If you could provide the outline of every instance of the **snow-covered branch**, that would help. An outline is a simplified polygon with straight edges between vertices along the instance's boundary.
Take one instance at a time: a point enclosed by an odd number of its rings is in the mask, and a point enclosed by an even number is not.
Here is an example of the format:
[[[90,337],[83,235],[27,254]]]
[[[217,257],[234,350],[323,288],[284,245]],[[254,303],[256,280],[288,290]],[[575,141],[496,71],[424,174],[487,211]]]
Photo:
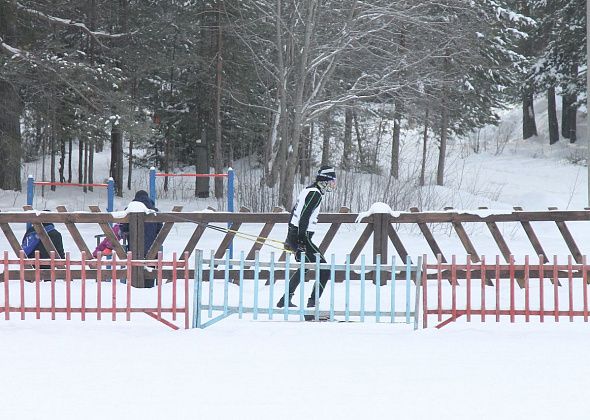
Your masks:
[[[46,14],[38,10],[29,8],[17,2],[17,8],[21,11],[37,17],[46,21],[63,26],[76,28],[91,36],[102,48],[108,48],[100,42],[99,38],[115,39],[132,35],[132,33],[123,33],[113,34],[102,31],[91,31],[85,24],[69,19],[64,19]]]

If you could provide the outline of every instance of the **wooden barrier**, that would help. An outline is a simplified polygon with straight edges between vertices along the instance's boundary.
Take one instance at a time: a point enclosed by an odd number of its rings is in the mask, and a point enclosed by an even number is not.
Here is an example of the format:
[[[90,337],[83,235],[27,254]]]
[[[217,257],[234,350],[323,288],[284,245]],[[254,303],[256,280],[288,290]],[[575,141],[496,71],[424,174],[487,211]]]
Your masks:
[[[450,208],[440,212],[421,212],[413,207],[409,212],[368,214],[357,222],[364,227],[358,239],[339,245],[339,254],[350,254],[352,263],[356,262],[372,237],[372,260],[379,254],[383,262],[389,260],[390,244],[402,261],[410,254],[421,255],[427,251],[435,255],[441,255],[442,262],[448,261],[446,255],[458,254],[444,249],[436,240],[433,232],[442,228],[456,235],[466,254],[470,254],[473,262],[480,261],[479,246],[470,235],[466,225],[475,224],[486,227],[497,247],[496,253],[502,256],[506,262],[511,252],[509,241],[502,233],[501,224],[506,223],[515,223],[521,226],[532,248],[543,256],[545,263],[548,259],[542,243],[544,239],[537,234],[534,224],[538,222],[550,222],[556,226],[564,242],[577,264],[584,254],[568,226],[568,222],[586,222],[590,220],[590,210],[562,211],[554,209],[547,211],[524,211],[518,208],[510,212],[490,213],[484,209],[470,213],[457,211]],[[182,206],[175,207],[172,212],[147,213],[130,213],[118,218],[115,214],[101,212],[97,206],[91,207],[91,212],[69,212],[61,205],[56,212],[0,212],[0,227],[8,243],[17,256],[20,251],[20,243],[10,225],[18,223],[31,223],[48,249],[52,249],[51,241],[42,228],[42,223],[64,224],[70,236],[63,239],[73,241],[81,253],[90,254],[90,248],[79,231],[80,225],[92,224],[116,245],[115,252],[119,258],[124,258],[126,251],[117,241],[110,226],[114,223],[128,223],[130,228],[129,249],[133,256],[142,255],[153,258],[161,248],[174,227],[180,227],[185,243],[183,249],[172,249],[188,259],[197,248],[208,250],[199,246],[209,226],[230,226],[215,246],[214,254],[217,259],[223,257],[231,241],[240,235],[240,228],[253,224],[263,225],[246,254],[250,258],[264,245],[269,245],[267,239],[276,227],[282,225],[283,229],[291,216],[277,207],[272,213],[252,213],[244,207],[238,213],[214,212],[182,212]],[[343,207],[338,213],[323,213],[319,215],[319,224],[329,225],[320,243],[320,251],[326,252],[343,226],[356,223],[359,215]],[[409,249],[398,232],[400,226],[417,226],[429,249]],[[161,222],[164,226],[149,250],[143,250],[143,223]],[[143,287],[145,276],[137,271],[133,279],[133,286]],[[278,260],[282,261],[286,258],[283,251]],[[445,271],[442,276],[448,278],[450,274]]]

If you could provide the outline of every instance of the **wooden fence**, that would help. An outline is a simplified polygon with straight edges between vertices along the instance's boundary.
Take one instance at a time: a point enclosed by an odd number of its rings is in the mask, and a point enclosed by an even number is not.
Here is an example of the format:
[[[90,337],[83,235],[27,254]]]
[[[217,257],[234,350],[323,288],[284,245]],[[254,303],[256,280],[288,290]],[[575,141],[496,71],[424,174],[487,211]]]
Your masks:
[[[343,226],[358,223],[362,226],[362,231],[356,240],[338,244],[338,253],[349,254],[352,263],[356,262],[366,246],[372,246],[371,255],[374,263],[378,254],[382,261],[388,261],[391,245],[401,260],[405,261],[409,254],[418,255],[425,253],[439,255],[443,263],[448,261],[447,256],[458,252],[443,249],[433,234],[437,229],[444,229],[447,236],[454,235],[475,264],[481,260],[478,245],[468,232],[467,225],[474,224],[486,227],[496,246],[496,252],[508,263],[513,253],[501,225],[509,222],[519,225],[536,255],[540,255],[544,262],[550,261],[543,244],[549,241],[536,234],[535,222],[548,222],[555,225],[563,241],[576,263],[581,263],[583,253],[567,225],[571,222],[585,222],[590,220],[590,210],[564,211],[552,208],[547,211],[525,211],[516,207],[514,211],[493,213],[485,209],[470,213],[446,209],[440,212],[421,212],[415,207],[408,212],[368,214],[357,221],[359,215],[343,207],[338,213],[324,213],[319,215],[319,224],[327,226],[326,232],[319,242],[320,251],[326,252]],[[126,250],[116,239],[111,227],[113,223],[129,223],[129,249],[133,256],[146,254],[146,259],[154,259],[163,245],[168,253],[175,252],[183,259],[190,257],[196,248],[209,249],[213,247],[198,246],[209,226],[231,226],[216,244],[214,251],[215,258],[222,258],[231,244],[240,234],[240,229],[251,224],[263,224],[247,252],[246,259],[252,260],[256,252],[266,245],[271,245],[267,239],[275,228],[281,226],[285,233],[290,214],[277,207],[272,213],[250,213],[246,207],[235,213],[217,212],[182,212],[182,206],[174,207],[171,212],[161,212],[156,214],[130,213],[118,218],[118,213],[104,213],[96,206],[90,206],[90,212],[69,212],[61,205],[56,212],[0,212],[0,228],[10,246],[17,256],[21,249],[20,242],[13,230],[14,225],[31,223],[48,250],[55,250],[41,223],[52,223],[64,225],[69,235],[60,227],[65,241],[74,242],[78,250],[87,256],[91,255],[91,248],[80,232],[81,225],[92,224],[95,232],[101,232],[116,245],[114,251],[120,259],[126,258]],[[414,226],[424,239],[429,249],[408,249],[398,232],[401,226]],[[151,248],[144,253],[143,244],[143,223],[162,222],[163,226]],[[166,240],[174,226],[180,226],[183,247],[178,246],[179,240],[174,241],[176,249],[171,249]],[[133,278],[133,286],[144,286],[144,271],[137,270]],[[450,275],[446,270],[441,276],[448,279]],[[278,261],[286,259],[283,251]],[[523,274],[516,272],[517,279]]]

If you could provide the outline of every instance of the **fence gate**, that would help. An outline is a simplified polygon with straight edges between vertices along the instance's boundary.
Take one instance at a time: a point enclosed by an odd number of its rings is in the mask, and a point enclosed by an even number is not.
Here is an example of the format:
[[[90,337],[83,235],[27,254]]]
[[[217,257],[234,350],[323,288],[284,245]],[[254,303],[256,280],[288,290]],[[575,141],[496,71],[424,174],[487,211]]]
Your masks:
[[[367,264],[362,254],[360,265],[350,265],[350,255],[346,255],[345,264],[336,264],[336,257],[332,253],[329,263],[312,263],[296,262],[289,253],[284,261],[277,261],[273,252],[268,261],[260,261],[258,251],[253,261],[245,260],[243,251],[238,260],[231,260],[228,253],[221,259],[216,258],[213,252],[207,257],[200,251],[196,251],[193,328],[205,328],[234,314],[240,319],[298,321],[306,320],[342,322],[381,322],[410,324],[417,330],[421,282],[416,282],[421,276],[422,269],[421,256],[413,266],[408,256],[405,264],[398,265],[394,257],[388,264],[382,263],[378,254],[374,264]],[[306,308],[307,300],[315,286],[315,295],[318,296],[320,270],[329,270],[330,276],[319,304],[311,308]],[[276,303],[282,296],[288,301],[288,280],[292,275],[298,276],[299,284],[292,299],[298,308],[277,308]],[[216,279],[218,272],[223,271],[223,279]]]

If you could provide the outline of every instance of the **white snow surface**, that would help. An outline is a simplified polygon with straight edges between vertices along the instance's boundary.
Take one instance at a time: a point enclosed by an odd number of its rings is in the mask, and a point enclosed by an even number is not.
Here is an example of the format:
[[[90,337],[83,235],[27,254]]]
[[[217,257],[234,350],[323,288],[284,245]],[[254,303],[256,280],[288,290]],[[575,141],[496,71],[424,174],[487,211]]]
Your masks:
[[[589,325],[579,320],[570,323],[568,319],[510,323],[508,319],[451,323],[440,330],[432,327],[415,331],[405,323],[318,323],[240,320],[235,315],[204,330],[195,329],[174,331],[146,316],[134,315],[131,322],[104,320],[65,320],[35,319],[32,313],[22,322],[16,313],[7,322],[0,313],[0,419],[126,419],[438,419],[552,419],[587,420],[590,412],[589,364],[590,344]],[[588,204],[586,168],[564,159],[586,149],[584,141],[572,146],[563,141],[551,149],[543,136],[524,142],[519,139],[515,138],[498,157],[490,151],[461,158],[465,178],[478,179],[483,187],[499,192],[493,202],[481,202],[493,212],[511,211],[513,206],[521,205],[526,210],[540,210],[553,205],[563,209],[582,209]],[[537,234],[549,240],[547,254],[568,255],[568,251],[554,225],[539,230]],[[339,254],[358,236],[362,225],[345,228],[342,236],[327,252]],[[58,191],[38,208],[51,208],[77,199],[69,190]],[[3,191],[0,209],[11,211],[23,205],[26,197]],[[590,229],[582,222],[572,231],[584,253],[589,247],[582,239],[590,237]],[[165,248],[182,248],[190,232],[174,227],[177,236]],[[514,253],[532,253],[529,243],[508,236]],[[440,245],[464,257],[464,252],[443,233]],[[403,237],[408,249],[417,249],[423,241],[417,233]],[[205,209],[209,202],[185,205],[185,212]],[[156,206],[166,211],[179,202],[160,200]],[[367,213],[393,211],[377,202]],[[134,193],[123,200],[117,199],[116,208],[124,209]],[[236,251],[252,246],[246,241],[235,240]],[[104,195],[82,199],[105,205]],[[460,192],[459,197],[477,197],[476,191]],[[214,232],[210,243],[217,243],[222,234]],[[285,231],[272,232],[275,239],[283,239]],[[81,231],[92,242],[95,231]],[[2,236],[0,244],[2,250],[10,248]],[[471,238],[483,238],[485,227]],[[24,234],[24,226],[14,230],[17,236]],[[580,122],[580,136],[582,140],[585,121]],[[76,250],[74,244],[64,244],[67,250]],[[480,252],[486,253],[489,247],[482,244]],[[254,234],[262,225],[251,228]],[[324,232],[317,233],[319,243]]]

